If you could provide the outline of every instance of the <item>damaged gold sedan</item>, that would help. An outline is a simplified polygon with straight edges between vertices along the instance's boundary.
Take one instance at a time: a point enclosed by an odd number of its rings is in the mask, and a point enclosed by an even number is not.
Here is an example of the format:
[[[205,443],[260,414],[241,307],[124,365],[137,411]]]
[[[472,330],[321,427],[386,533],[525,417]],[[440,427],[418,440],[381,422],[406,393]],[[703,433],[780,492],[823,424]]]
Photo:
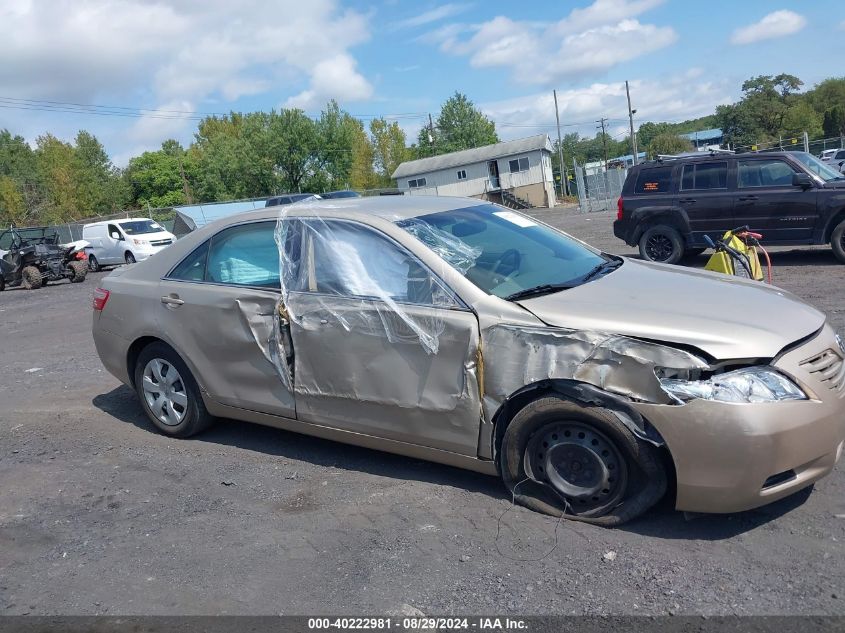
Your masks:
[[[705,272],[642,262],[605,254],[532,218],[474,198],[390,197],[297,203],[228,217],[189,235],[152,259],[112,272],[94,293],[94,341],[105,368],[137,392],[143,409],[161,433],[176,437],[195,435],[219,417],[249,421],[501,476],[517,501],[537,511],[615,526],[644,512],[664,495],[672,479],[677,509],[698,512],[735,512],[768,503],[808,486],[832,470],[843,449],[845,434],[845,348],[820,312],[778,288]]]

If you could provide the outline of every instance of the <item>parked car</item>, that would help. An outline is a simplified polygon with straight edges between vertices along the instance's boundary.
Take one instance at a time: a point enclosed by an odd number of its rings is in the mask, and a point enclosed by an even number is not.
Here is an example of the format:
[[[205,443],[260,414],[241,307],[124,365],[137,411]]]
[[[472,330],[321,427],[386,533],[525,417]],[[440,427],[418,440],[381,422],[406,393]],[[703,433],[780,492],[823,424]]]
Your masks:
[[[59,243],[58,233],[52,227],[32,227],[28,228],[11,228],[0,233],[0,292],[7,286],[11,287],[20,286],[32,290],[40,288],[49,282],[67,279],[74,283],[80,283],[85,280],[88,270],[84,249],[86,242],[79,242],[63,245]]]
[[[829,150],[825,150],[820,157],[820,160],[841,171],[842,168],[845,163],[845,149],[833,149]]]
[[[306,193],[297,193],[295,194],[285,194],[269,198],[265,203],[265,207],[278,206],[290,204],[301,201],[311,199],[318,199],[321,197],[316,194]]]
[[[225,218],[192,233],[156,257],[112,272],[94,293],[93,337],[106,370],[134,389],[148,418],[165,436],[188,437],[208,427],[216,416],[254,422],[500,476],[518,502],[540,511],[614,526],[645,511],[666,493],[668,478],[675,480],[675,508],[697,512],[734,512],[763,505],[806,487],[831,471],[842,453],[845,436],[845,348],[821,312],[778,288],[704,271],[660,265],[606,254],[527,216],[478,199],[415,196],[355,199],[260,210]]]
[[[128,218],[130,219],[98,222],[84,225],[82,233],[83,239],[89,241],[88,256],[89,266],[92,271],[98,271],[101,267],[135,263],[145,259],[159,252],[176,241],[176,237],[157,222],[148,218]]]
[[[320,194],[320,198],[325,199],[350,198],[358,198],[362,197],[360,193],[350,190],[341,190],[337,191],[325,192]]]
[[[676,263],[684,256],[702,252],[707,246],[705,235],[715,240],[727,230],[746,225],[754,232],[763,234],[767,245],[830,244],[836,257],[845,264],[845,177],[838,171],[810,154],[802,152],[773,152],[769,153],[736,154],[712,153],[646,162],[632,168],[628,173],[618,205],[618,217],[614,224],[614,235],[632,246],[638,245],[641,257],[650,261]]]

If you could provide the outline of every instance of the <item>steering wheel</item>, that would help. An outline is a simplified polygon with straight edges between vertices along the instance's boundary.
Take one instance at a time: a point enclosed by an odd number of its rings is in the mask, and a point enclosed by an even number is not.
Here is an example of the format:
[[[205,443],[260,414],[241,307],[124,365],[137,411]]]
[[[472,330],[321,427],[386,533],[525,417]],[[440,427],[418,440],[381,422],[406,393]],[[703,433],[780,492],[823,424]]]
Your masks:
[[[521,262],[521,255],[518,250],[511,248],[505,251],[496,261],[492,268],[492,273],[503,275],[506,281],[519,270]],[[507,266],[508,272],[500,271],[503,266]]]

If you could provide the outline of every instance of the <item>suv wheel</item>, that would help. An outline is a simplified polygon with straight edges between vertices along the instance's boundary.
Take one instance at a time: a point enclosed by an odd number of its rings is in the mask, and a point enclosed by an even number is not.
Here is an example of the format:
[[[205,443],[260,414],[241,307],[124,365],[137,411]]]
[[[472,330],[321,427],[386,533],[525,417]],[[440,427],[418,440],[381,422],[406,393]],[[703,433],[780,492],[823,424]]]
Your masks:
[[[505,431],[499,456],[502,478],[515,501],[531,509],[556,516],[563,516],[610,527],[619,525],[642,514],[666,493],[667,479],[656,448],[636,438],[614,413],[603,408],[581,406],[557,396],[548,396],[532,401],[517,413]]]
[[[667,225],[657,225],[649,228],[641,235],[639,242],[639,251],[642,258],[648,261],[663,263],[674,264],[680,260],[684,253],[684,246],[682,237],[676,229]]]
[[[843,219],[834,229],[831,235],[831,247],[836,257],[840,262],[845,263],[845,219]]]

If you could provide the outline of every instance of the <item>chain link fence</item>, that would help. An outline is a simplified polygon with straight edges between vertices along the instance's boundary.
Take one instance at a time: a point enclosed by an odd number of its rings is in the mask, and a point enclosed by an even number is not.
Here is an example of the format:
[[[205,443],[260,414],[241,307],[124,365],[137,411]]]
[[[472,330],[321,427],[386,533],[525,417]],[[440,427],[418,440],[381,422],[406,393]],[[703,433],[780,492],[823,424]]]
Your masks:
[[[612,168],[606,171],[603,166],[598,169],[588,169],[584,166],[579,165],[573,159],[573,169],[575,176],[580,212],[585,213],[610,210],[616,208],[617,200],[621,194],[628,170],[623,168]]]

